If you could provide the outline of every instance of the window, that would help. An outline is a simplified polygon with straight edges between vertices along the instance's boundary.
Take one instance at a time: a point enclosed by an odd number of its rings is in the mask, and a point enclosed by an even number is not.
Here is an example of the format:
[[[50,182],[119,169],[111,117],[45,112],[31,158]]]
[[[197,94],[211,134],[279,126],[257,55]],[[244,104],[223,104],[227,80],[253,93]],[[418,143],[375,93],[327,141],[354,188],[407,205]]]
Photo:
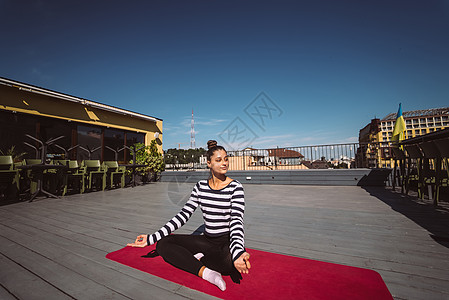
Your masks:
[[[125,133],[123,130],[119,130],[106,128],[104,131],[104,147],[105,145],[104,154],[104,161],[124,161],[124,153],[125,137]]]
[[[31,139],[25,137],[25,134],[28,134],[34,137],[36,134],[36,122],[34,116],[29,116],[25,114],[9,112],[0,110],[0,141],[1,139],[0,149],[5,152],[13,146],[15,146],[16,153],[21,153],[25,152],[27,154],[22,158],[37,158],[38,153],[32,148],[24,144],[25,141],[29,143],[34,145]]]
[[[78,143],[79,147],[77,150],[77,159],[80,160],[92,159],[97,160],[101,160],[102,148],[102,132],[101,128],[81,125],[78,125],[77,132],[78,130]]]
[[[62,120],[50,118],[40,118],[38,121],[39,130],[42,141],[47,141],[54,138],[60,138],[53,144],[48,147],[47,152],[47,158],[62,159],[68,159],[70,158],[65,156],[66,151],[68,151],[71,146],[72,128],[76,127],[72,123]]]
[[[145,134],[141,133],[130,132],[126,132],[126,144],[129,148],[130,147],[137,143],[144,143]],[[126,160],[131,160],[132,158],[132,153],[131,151],[127,151],[126,154]]]
[[[144,143],[145,134],[141,133],[127,132],[126,135],[126,141],[127,146],[131,146],[135,144],[136,143]]]

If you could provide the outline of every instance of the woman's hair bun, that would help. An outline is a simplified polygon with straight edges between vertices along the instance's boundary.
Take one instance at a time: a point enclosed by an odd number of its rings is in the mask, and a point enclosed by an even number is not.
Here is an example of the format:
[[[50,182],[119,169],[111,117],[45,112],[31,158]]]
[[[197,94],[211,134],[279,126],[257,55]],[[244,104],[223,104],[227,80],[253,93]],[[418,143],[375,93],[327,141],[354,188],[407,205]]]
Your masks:
[[[209,140],[207,143],[208,149],[210,149],[217,146],[217,141],[213,140]]]

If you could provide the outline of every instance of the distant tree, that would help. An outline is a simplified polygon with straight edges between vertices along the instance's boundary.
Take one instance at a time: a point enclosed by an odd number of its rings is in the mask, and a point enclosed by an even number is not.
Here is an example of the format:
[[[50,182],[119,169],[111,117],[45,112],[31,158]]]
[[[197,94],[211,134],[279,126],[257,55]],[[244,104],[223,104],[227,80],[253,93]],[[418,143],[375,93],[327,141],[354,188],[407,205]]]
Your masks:
[[[164,152],[164,159],[166,164],[179,164],[198,163],[201,155],[205,155],[206,151],[206,150],[202,148],[190,149],[180,149],[172,148],[165,151]]]

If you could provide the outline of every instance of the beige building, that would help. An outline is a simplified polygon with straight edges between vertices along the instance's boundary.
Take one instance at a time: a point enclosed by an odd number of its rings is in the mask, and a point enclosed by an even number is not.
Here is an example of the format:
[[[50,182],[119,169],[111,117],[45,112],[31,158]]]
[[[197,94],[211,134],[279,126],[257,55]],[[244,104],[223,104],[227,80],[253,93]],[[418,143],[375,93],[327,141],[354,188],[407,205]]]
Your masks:
[[[304,156],[297,151],[283,148],[269,149],[257,149],[247,148],[241,151],[232,151],[228,152],[229,166],[229,170],[279,170],[302,169],[309,169],[303,162]]]

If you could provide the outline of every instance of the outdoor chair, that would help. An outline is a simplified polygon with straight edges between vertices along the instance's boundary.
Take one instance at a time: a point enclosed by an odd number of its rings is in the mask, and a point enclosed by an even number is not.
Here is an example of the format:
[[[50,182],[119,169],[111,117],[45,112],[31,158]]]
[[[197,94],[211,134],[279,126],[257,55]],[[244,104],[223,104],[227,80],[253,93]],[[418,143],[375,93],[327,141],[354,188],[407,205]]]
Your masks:
[[[119,184],[122,189],[125,185],[125,174],[126,168],[122,167],[119,166],[117,161],[106,161],[102,163],[106,171],[107,185],[107,187],[112,188]]]
[[[19,170],[15,169],[13,160],[11,156],[0,156],[0,195],[7,197],[12,194],[16,197],[19,191],[19,179],[20,181]]]
[[[404,152],[401,148],[397,147],[391,147],[394,161],[393,180],[393,187],[394,189],[396,185],[396,181],[401,187],[401,193],[404,193],[405,187],[405,170],[406,160],[407,158]],[[398,170],[398,166],[399,164],[399,168]]]
[[[428,186],[428,193],[429,199],[433,199],[436,206],[438,201],[432,191],[432,187],[434,187],[434,191],[436,191],[440,182],[441,172],[441,156],[439,151],[436,145],[432,140],[428,142],[424,142],[419,144],[419,146],[422,150],[423,156],[423,175],[422,177],[424,186]]]
[[[23,185],[29,188],[25,191],[25,192],[29,191],[32,196],[37,190],[38,186],[38,176],[40,176],[38,173],[34,172],[30,169],[28,169],[21,172],[21,180],[24,184]],[[23,165],[26,165],[41,164],[41,159],[25,159]]]
[[[408,155],[407,162],[406,185],[406,196],[410,189],[411,183],[416,183],[417,187],[418,197],[423,200],[422,185],[423,187],[422,170],[422,165],[423,155],[420,148],[415,144],[408,145],[403,145],[405,150]]]
[[[52,160],[52,163],[56,165],[62,165],[67,166],[70,160],[60,159],[55,159],[57,160]]]
[[[85,189],[85,180],[86,174],[85,169],[80,166],[76,160],[68,160],[67,163],[67,168],[65,171],[62,192],[62,196],[66,195],[69,189],[72,190],[78,190],[80,194],[84,193]]]
[[[435,195],[437,201],[439,201],[440,191],[441,187],[448,187],[449,185],[449,138],[444,138],[446,139],[439,139],[434,141],[435,144],[438,150],[442,160],[444,168],[443,173],[442,171],[439,184],[436,188]]]
[[[49,190],[54,194],[60,195],[64,194],[65,182],[66,173],[66,169],[61,169],[57,168],[59,169],[50,169],[46,170],[47,179],[49,187]],[[58,159],[50,161],[50,164],[61,166],[65,166],[68,167],[69,160]]]
[[[105,169],[103,169],[101,164],[99,160],[84,160],[82,164],[83,167],[85,167],[88,189],[91,191],[94,185],[98,190],[98,186],[101,185],[101,190],[104,190],[106,186],[106,173]]]

